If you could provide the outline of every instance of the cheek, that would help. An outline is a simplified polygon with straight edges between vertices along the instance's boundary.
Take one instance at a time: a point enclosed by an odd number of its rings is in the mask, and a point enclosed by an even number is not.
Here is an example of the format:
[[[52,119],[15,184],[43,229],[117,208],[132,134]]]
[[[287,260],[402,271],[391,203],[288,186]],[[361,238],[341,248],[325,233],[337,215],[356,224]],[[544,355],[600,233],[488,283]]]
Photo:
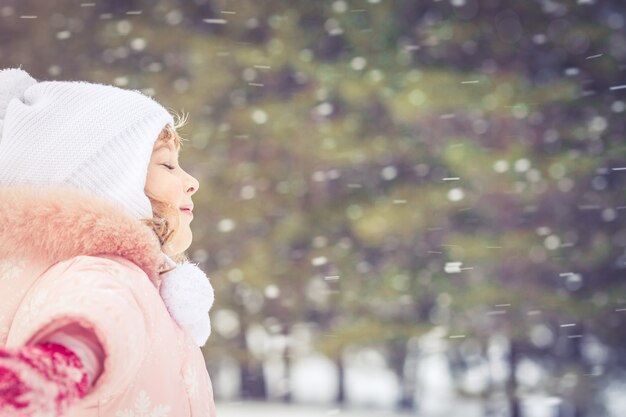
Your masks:
[[[148,173],[148,177],[146,183],[146,191],[156,198],[163,201],[175,203],[179,200],[180,186],[179,181],[166,173],[154,170]]]
[[[162,186],[163,193],[165,197],[169,201],[175,203],[178,201],[180,192],[180,185],[178,181],[170,179],[169,177],[168,181],[163,183]]]

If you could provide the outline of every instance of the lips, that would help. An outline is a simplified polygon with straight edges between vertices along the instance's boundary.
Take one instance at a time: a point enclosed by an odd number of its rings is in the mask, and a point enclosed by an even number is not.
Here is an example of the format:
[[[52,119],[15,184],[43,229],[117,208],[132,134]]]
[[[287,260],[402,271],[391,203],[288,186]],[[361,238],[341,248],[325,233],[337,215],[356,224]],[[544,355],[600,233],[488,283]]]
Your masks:
[[[181,211],[190,215],[193,216],[193,205],[191,206],[185,206],[180,208]]]

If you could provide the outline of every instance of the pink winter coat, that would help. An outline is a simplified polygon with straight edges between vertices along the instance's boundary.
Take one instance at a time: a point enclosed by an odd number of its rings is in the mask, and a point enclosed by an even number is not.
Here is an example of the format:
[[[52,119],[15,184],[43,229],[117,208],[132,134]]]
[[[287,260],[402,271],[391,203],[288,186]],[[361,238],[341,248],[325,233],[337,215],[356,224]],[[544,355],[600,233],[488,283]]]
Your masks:
[[[186,331],[180,328],[170,316],[159,294],[158,270],[162,258],[158,241],[150,229],[112,204],[78,190],[48,187],[43,189],[21,186],[0,188],[0,347],[15,348],[34,342],[45,334],[69,323],[77,323],[95,333],[105,351],[104,370],[90,392],[69,412],[68,417],[203,417],[215,415],[212,387],[202,353]]]

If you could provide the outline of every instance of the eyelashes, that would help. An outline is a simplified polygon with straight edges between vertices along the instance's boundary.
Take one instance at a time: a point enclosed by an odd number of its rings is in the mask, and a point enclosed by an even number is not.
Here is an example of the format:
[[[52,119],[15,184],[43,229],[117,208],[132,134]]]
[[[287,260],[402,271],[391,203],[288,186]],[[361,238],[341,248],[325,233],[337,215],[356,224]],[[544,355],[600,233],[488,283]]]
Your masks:
[[[172,170],[176,169],[171,165],[167,164],[161,164],[161,165],[166,167],[168,170]]]

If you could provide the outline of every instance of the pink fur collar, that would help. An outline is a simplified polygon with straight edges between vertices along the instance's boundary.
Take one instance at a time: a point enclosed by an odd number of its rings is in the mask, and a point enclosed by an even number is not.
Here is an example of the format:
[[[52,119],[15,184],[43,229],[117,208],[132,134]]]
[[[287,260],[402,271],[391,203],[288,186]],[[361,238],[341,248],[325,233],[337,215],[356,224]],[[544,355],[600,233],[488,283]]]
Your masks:
[[[148,227],[112,203],[78,189],[61,186],[41,188],[21,185],[0,187],[0,259],[10,259],[16,256],[41,260],[51,264],[80,255],[114,255],[124,257],[143,269],[151,280],[158,286],[159,280],[158,269],[162,261],[162,255],[157,237]]]

